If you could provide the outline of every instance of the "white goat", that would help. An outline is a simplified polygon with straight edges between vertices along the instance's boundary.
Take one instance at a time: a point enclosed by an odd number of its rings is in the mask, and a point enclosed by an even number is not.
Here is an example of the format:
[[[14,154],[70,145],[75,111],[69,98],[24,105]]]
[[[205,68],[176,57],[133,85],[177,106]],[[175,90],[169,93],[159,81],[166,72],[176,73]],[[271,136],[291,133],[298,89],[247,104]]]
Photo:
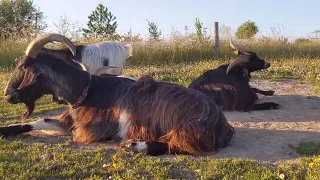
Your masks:
[[[80,62],[84,64],[86,67],[88,72],[92,74],[98,70],[100,68],[104,66],[111,66],[119,68],[119,69],[115,75],[120,75],[123,73],[123,69],[127,58],[131,56],[132,56],[132,48],[131,44],[122,45],[121,43],[116,42],[112,42],[106,41],[108,42],[102,42],[85,46],[83,46],[83,48],[80,53],[81,53],[81,58]]]
[[[47,37],[48,41],[56,41],[64,43],[67,45],[67,48],[59,49],[53,49],[41,48],[41,52],[53,55],[60,59],[71,62],[73,60],[77,62],[80,62],[85,65],[85,70],[94,75],[96,71],[105,66],[111,66],[119,68],[114,75],[122,75],[125,64],[128,57],[132,56],[133,49],[131,44],[124,45],[118,42],[105,41],[93,44],[83,45],[74,45],[69,39],[64,36],[57,34],[46,34],[38,37]]]

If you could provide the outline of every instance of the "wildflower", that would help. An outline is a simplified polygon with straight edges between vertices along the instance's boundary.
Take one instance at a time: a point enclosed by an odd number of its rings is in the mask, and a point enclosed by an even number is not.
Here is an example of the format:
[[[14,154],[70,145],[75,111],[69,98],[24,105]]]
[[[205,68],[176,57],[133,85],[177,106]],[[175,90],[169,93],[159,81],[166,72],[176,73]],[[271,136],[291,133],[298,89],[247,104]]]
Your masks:
[[[320,157],[313,160],[315,161],[312,162],[316,163],[320,163]]]
[[[315,163],[309,163],[309,168],[312,168],[314,164]]]
[[[116,168],[118,168],[118,164],[114,163],[113,162],[113,167]]]
[[[107,166],[107,164],[103,164],[103,168],[106,168]]]
[[[113,161],[116,161],[117,157],[116,155],[113,155],[112,158]]]
[[[285,176],[282,172],[279,176],[280,179],[284,179],[285,177]]]

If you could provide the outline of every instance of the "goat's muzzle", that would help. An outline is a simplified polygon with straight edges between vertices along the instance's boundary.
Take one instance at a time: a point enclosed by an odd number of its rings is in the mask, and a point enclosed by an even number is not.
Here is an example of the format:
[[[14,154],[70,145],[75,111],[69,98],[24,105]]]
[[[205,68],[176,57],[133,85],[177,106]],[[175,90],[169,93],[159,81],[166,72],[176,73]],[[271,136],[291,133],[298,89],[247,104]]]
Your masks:
[[[266,61],[265,61],[264,65],[264,69],[266,69],[270,67],[270,63]]]
[[[21,102],[19,97],[19,93],[15,90],[13,89],[9,89],[5,92],[4,96],[4,100],[9,103],[12,104],[16,104]]]

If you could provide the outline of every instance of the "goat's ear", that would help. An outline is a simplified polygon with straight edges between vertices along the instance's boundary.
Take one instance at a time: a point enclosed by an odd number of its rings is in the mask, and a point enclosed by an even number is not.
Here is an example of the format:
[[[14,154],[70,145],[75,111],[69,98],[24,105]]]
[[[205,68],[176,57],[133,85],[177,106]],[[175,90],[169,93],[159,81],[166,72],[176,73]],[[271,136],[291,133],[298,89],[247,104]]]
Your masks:
[[[250,81],[251,76],[247,69],[245,68],[241,71],[243,71],[243,75],[246,80]]]
[[[249,58],[247,57],[238,57],[238,58],[234,60],[234,61],[230,63],[227,69],[226,73],[228,74],[231,69],[238,66],[243,67],[244,65],[245,64],[249,62]]]
[[[74,60],[73,59],[74,62],[80,65],[83,71],[89,71],[86,69],[88,69],[86,65],[80,62],[78,62]]]
[[[18,88],[19,89],[21,89],[31,85],[35,83],[36,83],[38,77],[41,73],[38,69],[33,66],[28,66],[30,67],[25,68],[25,72],[24,77],[21,83]]]

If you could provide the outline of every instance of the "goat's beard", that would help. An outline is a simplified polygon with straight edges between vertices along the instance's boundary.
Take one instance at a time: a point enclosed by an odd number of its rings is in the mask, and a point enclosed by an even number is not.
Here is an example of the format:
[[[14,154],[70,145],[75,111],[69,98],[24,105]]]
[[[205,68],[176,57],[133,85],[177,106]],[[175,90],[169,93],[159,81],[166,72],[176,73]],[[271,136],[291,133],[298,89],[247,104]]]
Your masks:
[[[35,102],[37,98],[32,96],[33,95],[29,96],[28,97],[27,99],[23,98],[22,101],[23,104],[25,104],[26,110],[23,114],[21,118],[22,124],[24,120],[30,117],[30,116],[33,112],[35,108]]]
[[[37,90],[41,89],[35,86],[29,86],[29,87],[21,89],[20,89],[18,93],[19,93],[20,101],[21,103],[25,104],[26,108],[26,112],[24,112],[24,113],[21,118],[22,118],[22,121],[30,116],[33,112],[35,108],[35,102],[43,96],[43,93],[40,91]]]
[[[28,102],[26,103],[25,103],[27,111],[22,115],[22,121],[27,118],[30,117],[30,116],[33,112],[35,108],[35,102]]]

